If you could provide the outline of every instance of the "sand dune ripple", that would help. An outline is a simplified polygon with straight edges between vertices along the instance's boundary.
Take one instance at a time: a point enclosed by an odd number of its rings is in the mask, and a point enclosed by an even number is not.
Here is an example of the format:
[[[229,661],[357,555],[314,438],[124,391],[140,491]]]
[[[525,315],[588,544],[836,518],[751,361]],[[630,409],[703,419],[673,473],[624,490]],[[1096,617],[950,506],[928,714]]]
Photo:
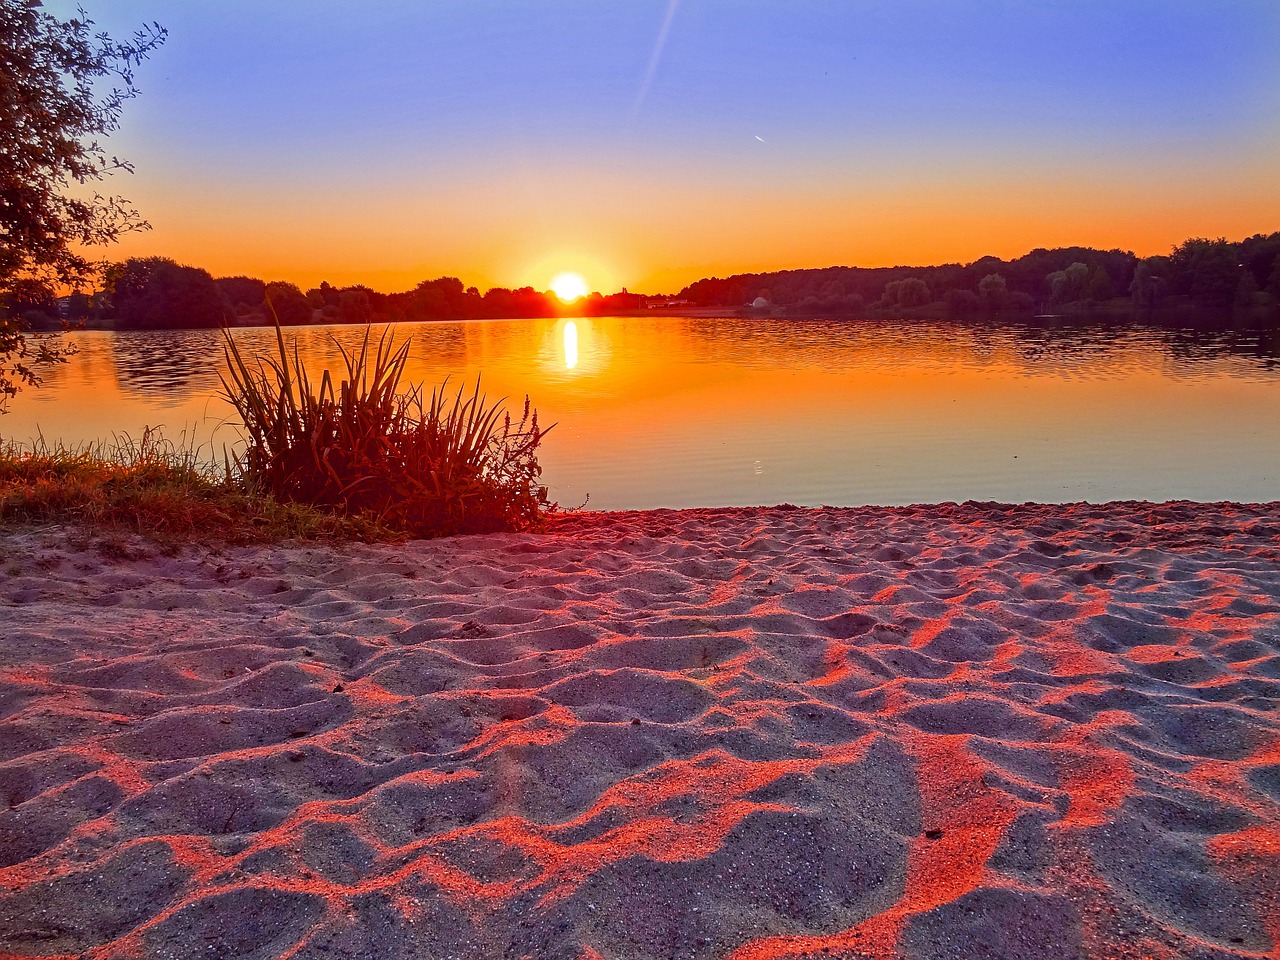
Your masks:
[[[1136,504],[718,510],[577,515],[544,535],[474,537],[391,546],[188,549],[169,556],[141,541],[104,549],[63,528],[0,535],[0,956],[94,958],[679,958],[1262,957],[1280,952],[1280,506]]]

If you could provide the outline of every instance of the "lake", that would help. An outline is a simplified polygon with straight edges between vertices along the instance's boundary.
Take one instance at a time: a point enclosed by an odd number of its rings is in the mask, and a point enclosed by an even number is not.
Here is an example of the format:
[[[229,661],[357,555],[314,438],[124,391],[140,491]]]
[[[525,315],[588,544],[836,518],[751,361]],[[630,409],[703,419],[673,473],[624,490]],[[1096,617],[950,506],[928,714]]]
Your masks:
[[[540,458],[551,497],[562,505],[607,509],[767,504],[848,505],[977,500],[1062,502],[1125,499],[1280,500],[1280,335],[1276,331],[1187,329],[1042,321],[1014,324],[643,317],[400,324],[395,337],[413,337],[409,379],[428,383],[472,381],[478,373],[490,397],[507,396],[516,415],[527,393],[551,430]],[[0,423],[5,440],[83,442],[160,426],[171,439],[194,437],[220,460],[222,447],[237,442],[231,407],[218,396],[223,354],[218,331],[79,332],[67,336],[80,350],[68,364],[49,370],[43,387],[21,393]],[[364,335],[360,327],[308,327],[287,329],[311,369],[338,364],[336,340],[351,347]],[[274,330],[243,329],[233,332],[243,352],[274,350]]]

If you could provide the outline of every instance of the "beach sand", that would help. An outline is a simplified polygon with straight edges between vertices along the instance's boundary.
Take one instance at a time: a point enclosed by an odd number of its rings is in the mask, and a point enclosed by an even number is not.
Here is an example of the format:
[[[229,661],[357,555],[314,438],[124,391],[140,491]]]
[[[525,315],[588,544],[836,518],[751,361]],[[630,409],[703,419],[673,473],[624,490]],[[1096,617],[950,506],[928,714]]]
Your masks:
[[[1280,505],[1122,504],[1065,506],[980,504],[821,510],[779,508],[580,514],[544,534],[471,537],[408,544],[164,550],[143,540],[95,536],[60,527],[0,532],[0,956],[113,958],[679,958],[882,957],[929,958],[1260,957],[1280,951]]]

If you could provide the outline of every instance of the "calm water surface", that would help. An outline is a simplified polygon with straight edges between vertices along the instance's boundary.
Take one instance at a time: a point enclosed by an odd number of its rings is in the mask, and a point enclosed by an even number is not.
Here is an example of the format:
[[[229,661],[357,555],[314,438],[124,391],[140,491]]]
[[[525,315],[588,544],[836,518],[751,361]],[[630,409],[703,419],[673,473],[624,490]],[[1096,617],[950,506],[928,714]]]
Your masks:
[[[552,499],[604,509],[791,503],[806,505],[898,504],[973,499],[1021,502],[1129,499],[1280,500],[1280,337],[1273,333],[1094,327],[640,317],[405,324],[393,328],[397,338],[413,336],[410,379],[430,384],[482,377],[490,397],[508,396],[515,411],[529,393],[544,423],[556,422],[541,458]],[[162,426],[169,437],[194,436],[217,452],[238,439],[230,407],[218,397],[223,356],[218,332],[73,333],[80,354],[49,374],[42,389],[23,392],[0,422],[3,438],[25,442],[35,436],[72,443]],[[291,329],[310,368],[337,367],[336,340],[352,346],[364,331],[348,326]],[[274,331],[249,329],[234,332],[245,354],[274,349]]]

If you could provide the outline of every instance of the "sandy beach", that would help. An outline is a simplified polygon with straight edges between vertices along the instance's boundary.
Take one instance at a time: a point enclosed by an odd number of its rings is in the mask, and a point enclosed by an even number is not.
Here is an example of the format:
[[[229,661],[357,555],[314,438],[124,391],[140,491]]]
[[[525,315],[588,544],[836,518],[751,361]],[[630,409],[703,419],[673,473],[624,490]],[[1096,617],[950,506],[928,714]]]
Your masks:
[[[978,958],[1263,957],[1280,952],[1280,505],[1121,503],[1065,506],[968,504],[897,508],[662,511],[572,515],[545,534],[471,537],[405,544],[165,550],[151,543],[51,527],[0,532],[0,956],[86,958],[521,958],[567,960],[826,957]]]

